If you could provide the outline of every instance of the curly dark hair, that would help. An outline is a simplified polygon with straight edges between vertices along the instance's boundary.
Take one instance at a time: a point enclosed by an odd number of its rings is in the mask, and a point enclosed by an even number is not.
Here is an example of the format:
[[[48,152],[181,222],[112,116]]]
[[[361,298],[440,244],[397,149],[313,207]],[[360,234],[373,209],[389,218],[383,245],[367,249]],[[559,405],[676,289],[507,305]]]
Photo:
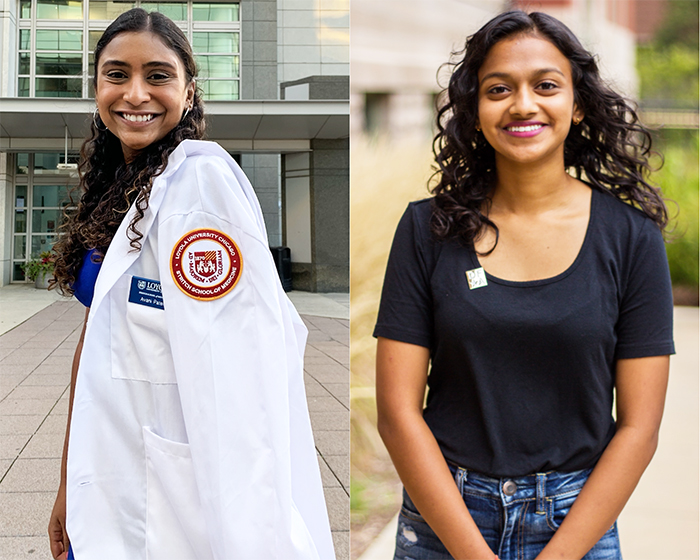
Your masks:
[[[128,164],[124,158],[120,140],[106,128],[98,114],[93,118],[89,136],[81,146],[79,170],[80,181],[77,190],[81,195],[76,208],[66,212],[66,220],[61,228],[62,233],[53,248],[56,256],[54,274],[50,288],[57,288],[64,295],[70,295],[86,250],[97,249],[95,258],[98,262],[104,255],[129,208],[135,201],[136,213],[129,225],[127,234],[134,250],[140,250],[143,236],[137,226],[149,205],[149,196],[153,179],[163,171],[172,152],[184,139],[203,139],[205,126],[204,111],[200,90],[195,89],[192,107],[166,136],[138,153]],[[186,82],[191,83],[198,74],[191,47],[184,33],[167,17],[157,12],[150,13],[136,7],[119,16],[106,30],[95,47],[93,84],[97,86],[97,70],[102,50],[120,33],[146,31],[154,33],[181,58],[186,74]]]
[[[537,12],[509,11],[496,16],[466,41],[465,49],[454,55],[463,57],[455,66],[447,88],[442,94],[445,104],[438,109],[437,123],[438,131],[432,144],[438,168],[434,175],[439,180],[432,190],[434,196],[431,230],[438,239],[458,238],[470,245],[486,226],[493,228],[498,242],[498,229],[485,213],[496,181],[495,152],[482,133],[476,130],[478,115],[478,72],[492,47],[501,40],[520,34],[529,34],[543,38],[555,45],[570,62],[576,103],[585,116],[581,123],[571,127],[564,144],[564,167],[573,170],[578,179],[585,178],[594,188],[611,193],[618,198],[639,207],[663,230],[668,223],[668,214],[659,189],[648,183],[652,139],[649,130],[640,122],[632,104],[608,87],[601,79],[594,56],[584,49],[573,33],[561,22],[549,15]]]

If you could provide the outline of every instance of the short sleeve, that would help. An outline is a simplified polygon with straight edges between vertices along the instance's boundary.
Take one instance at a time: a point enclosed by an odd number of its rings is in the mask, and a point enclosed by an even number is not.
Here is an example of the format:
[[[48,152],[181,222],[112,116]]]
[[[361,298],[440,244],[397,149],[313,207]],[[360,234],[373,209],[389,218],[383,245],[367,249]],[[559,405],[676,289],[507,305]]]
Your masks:
[[[433,321],[432,302],[430,283],[433,255],[429,241],[429,202],[423,201],[409,205],[398,225],[390,253],[384,281],[377,322],[374,332],[375,337],[382,337],[430,348],[432,340]]]
[[[664,242],[661,233],[651,220],[646,219],[640,231],[631,253],[632,258],[629,268],[629,273],[622,297],[616,330],[617,334],[616,359],[636,358],[661,355],[675,354],[673,339],[673,302],[671,282]]]

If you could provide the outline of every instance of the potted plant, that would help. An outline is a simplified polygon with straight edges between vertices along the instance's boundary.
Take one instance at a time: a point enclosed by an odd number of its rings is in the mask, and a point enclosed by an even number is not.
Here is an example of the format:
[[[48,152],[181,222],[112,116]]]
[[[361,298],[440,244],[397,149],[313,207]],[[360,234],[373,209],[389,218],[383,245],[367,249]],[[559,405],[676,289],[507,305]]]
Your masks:
[[[37,289],[47,289],[49,280],[52,276],[54,268],[54,264],[55,256],[49,251],[44,251],[36,258],[30,260],[25,264],[22,267],[28,279],[35,281],[35,285]]]

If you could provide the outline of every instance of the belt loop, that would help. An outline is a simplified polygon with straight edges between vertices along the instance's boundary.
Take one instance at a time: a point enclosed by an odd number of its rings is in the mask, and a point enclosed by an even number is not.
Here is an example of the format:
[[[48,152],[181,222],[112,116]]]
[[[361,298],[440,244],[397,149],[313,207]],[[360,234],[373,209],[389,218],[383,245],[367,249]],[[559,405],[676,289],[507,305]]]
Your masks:
[[[457,470],[455,474],[455,481],[457,485],[460,495],[464,494],[463,493],[464,483],[466,477],[467,471],[463,468],[457,465]]]
[[[546,511],[546,505],[545,501],[546,493],[546,480],[547,476],[546,473],[536,473],[536,514],[544,514]]]

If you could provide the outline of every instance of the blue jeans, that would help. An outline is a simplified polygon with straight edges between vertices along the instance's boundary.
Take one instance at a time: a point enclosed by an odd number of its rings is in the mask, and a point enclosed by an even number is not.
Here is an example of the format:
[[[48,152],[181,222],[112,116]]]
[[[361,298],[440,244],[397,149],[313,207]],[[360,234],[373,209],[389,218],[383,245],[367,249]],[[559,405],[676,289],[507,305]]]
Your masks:
[[[509,479],[495,479],[457,466],[449,465],[456,483],[467,507],[488,545],[500,560],[533,560],[554,535],[590,474],[590,469],[569,473],[550,472]],[[399,518],[396,545],[395,560],[448,560],[453,558],[436,535],[420,515],[404,489],[404,499]],[[614,524],[594,547],[584,556],[584,560],[622,560],[616,523]]]

